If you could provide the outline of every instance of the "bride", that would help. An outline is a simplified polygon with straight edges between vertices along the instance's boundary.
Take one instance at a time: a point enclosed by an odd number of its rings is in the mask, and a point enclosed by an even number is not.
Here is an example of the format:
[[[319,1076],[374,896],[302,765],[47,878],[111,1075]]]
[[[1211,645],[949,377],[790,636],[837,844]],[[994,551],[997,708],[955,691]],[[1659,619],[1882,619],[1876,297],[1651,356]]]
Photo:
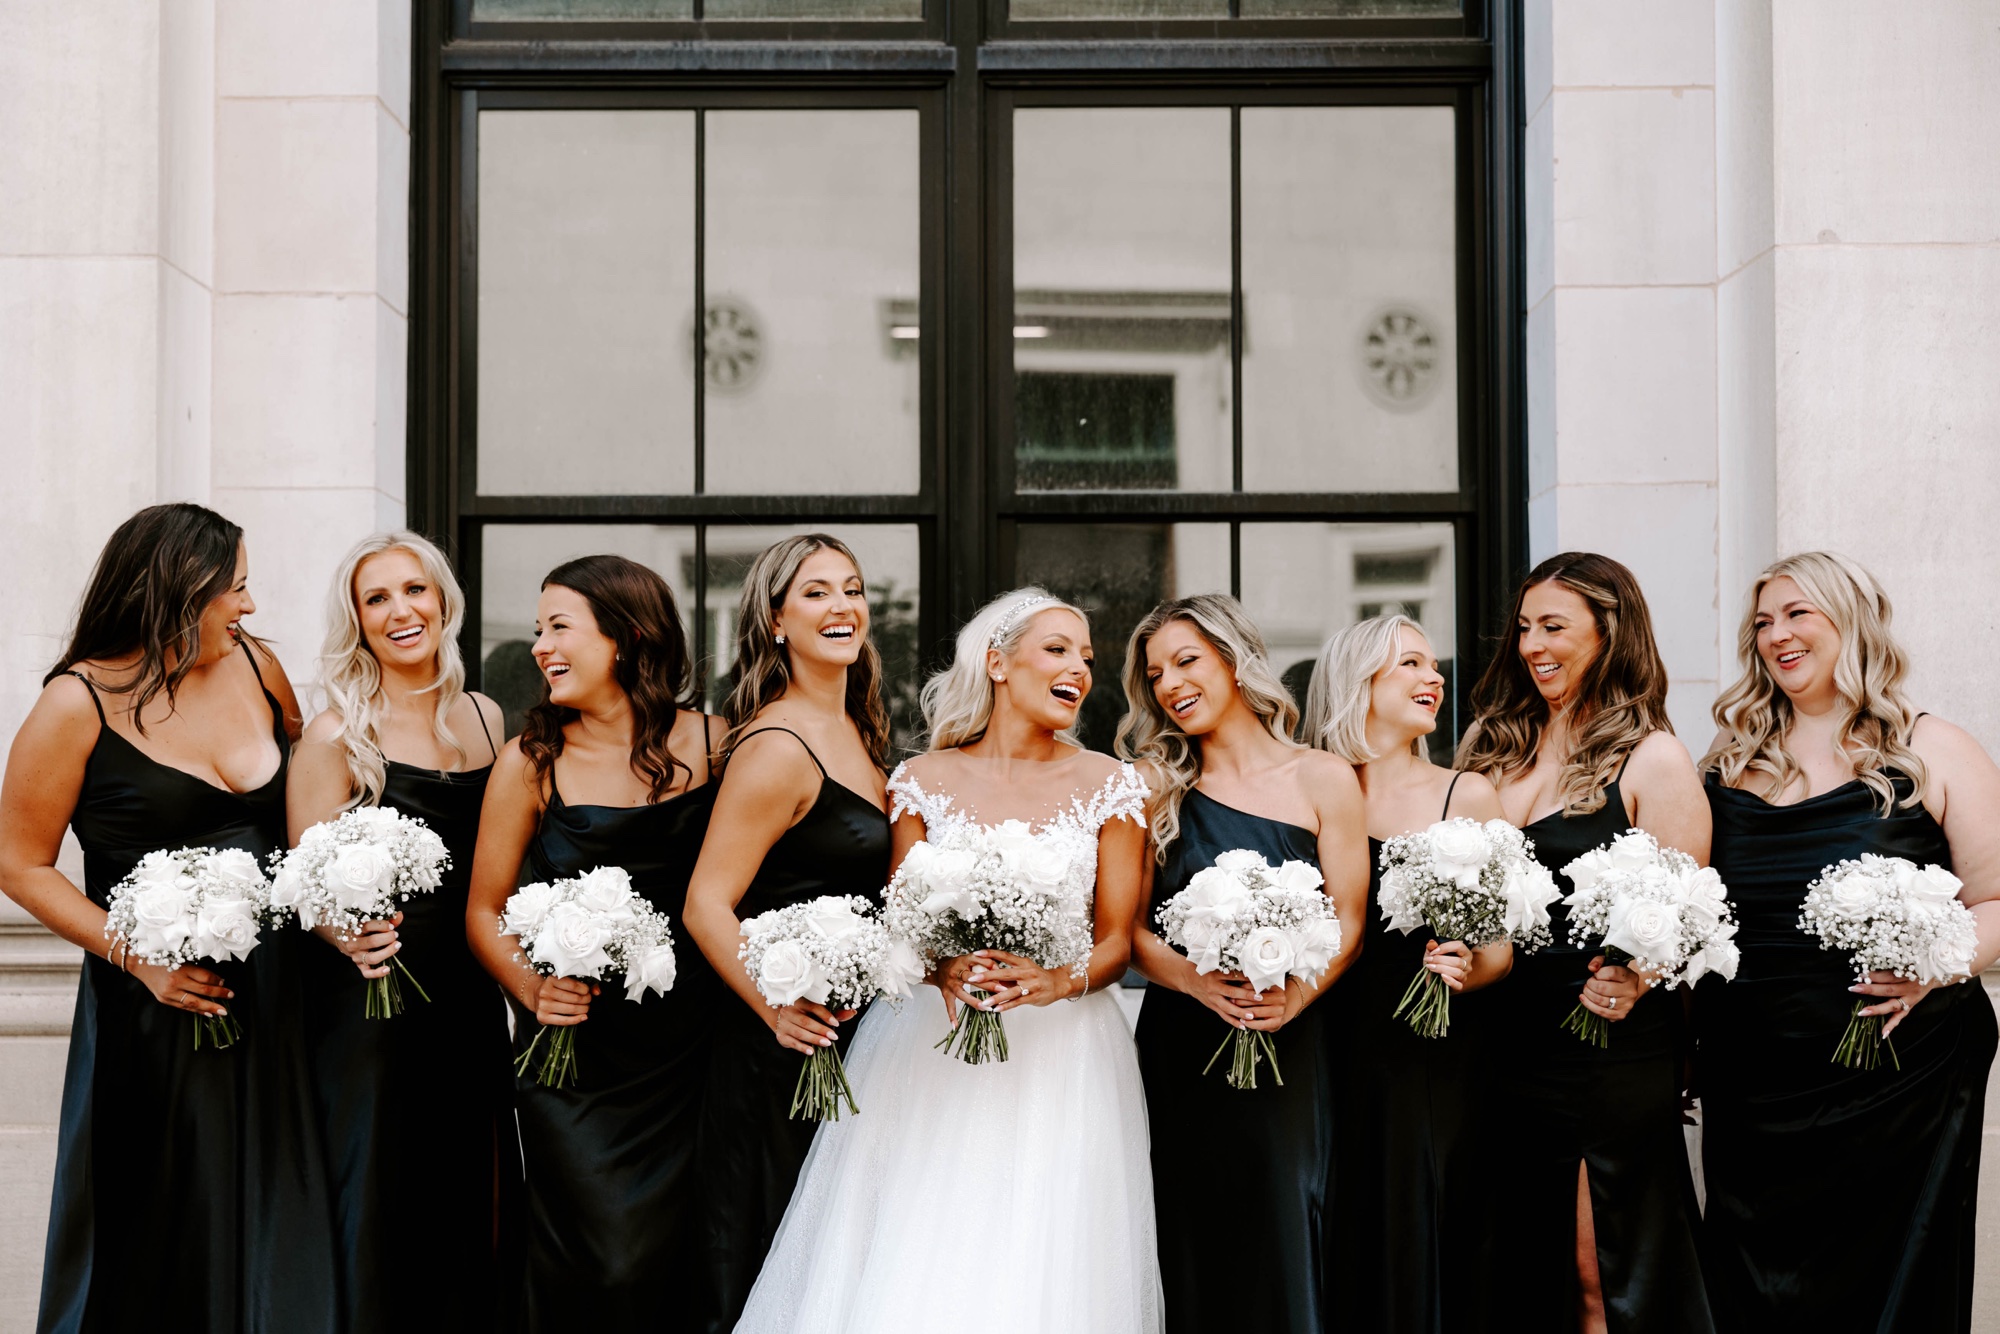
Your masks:
[[[1110,990],[1124,974],[1141,891],[1145,789],[1132,767],[1075,745],[1069,736],[1092,682],[1088,623],[1080,611],[1033,587],[996,598],[959,633],[953,665],[928,682],[922,697],[932,748],[892,775],[893,859],[954,822],[1027,821],[1035,837],[1069,856],[1068,891],[1094,910],[1095,946],[1083,976],[994,950],[947,960],[901,1008],[877,1002],[863,1020],[846,1063],[862,1115],[822,1126],[740,1324],[738,1334],[881,1334],[936,1329],[955,1310],[983,1327],[1074,1328],[1101,1334],[1154,1334],[1162,1325],[1144,1096],[1129,1031]],[[970,1065],[933,1047],[965,1004],[1003,1011],[1011,1057],[1004,1063]]]

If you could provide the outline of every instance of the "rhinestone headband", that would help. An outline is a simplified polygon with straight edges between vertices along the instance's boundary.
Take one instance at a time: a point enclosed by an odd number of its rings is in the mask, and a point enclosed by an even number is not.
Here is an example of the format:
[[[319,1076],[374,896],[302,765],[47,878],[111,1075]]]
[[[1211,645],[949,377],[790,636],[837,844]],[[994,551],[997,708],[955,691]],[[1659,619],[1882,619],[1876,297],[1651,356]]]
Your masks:
[[[1046,595],[1035,595],[1024,599],[1013,606],[996,625],[989,638],[989,648],[994,648],[1003,642],[1007,635],[1026,613],[1038,606],[1057,601],[1054,597]]]

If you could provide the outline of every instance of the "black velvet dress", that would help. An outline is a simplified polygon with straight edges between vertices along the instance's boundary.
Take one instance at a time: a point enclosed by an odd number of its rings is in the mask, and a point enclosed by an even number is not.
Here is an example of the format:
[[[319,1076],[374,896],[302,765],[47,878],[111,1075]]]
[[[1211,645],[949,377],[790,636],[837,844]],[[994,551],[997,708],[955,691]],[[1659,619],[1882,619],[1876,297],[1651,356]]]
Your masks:
[[[1695,1007],[1707,1201],[1703,1257],[1719,1330],[1811,1330],[1818,1334],[1943,1334],[1971,1329],[1976,1201],[1986,1085],[1997,1042],[1993,1005],[1977,980],[1936,990],[1915,1006],[1891,1038],[1902,1068],[1848,1069],[1831,1061],[1855,1000],[1850,955],[1822,948],[1796,925],[1805,890],[1827,865],[1869,853],[1950,867],[1950,848],[1938,823],[1921,804],[1882,815],[1875,792],[1857,781],[1790,805],[1772,806],[1751,793],[1711,783],[1707,789],[1715,824],[1713,864],[1727,885],[1740,923],[1741,964],[1735,980],[1707,979],[1697,988]],[[1889,772],[1899,802],[1912,791],[1908,777]]]
[[[714,803],[713,782],[650,806],[565,805],[552,780],[549,802],[521,873],[523,883],[569,878],[599,867],[622,866],[645,899],[671,916],[678,978],[670,991],[628,1002],[621,974],[612,976],[574,1031],[577,1083],[565,1089],[544,1088],[529,1075],[516,1081],[516,1100],[526,1179],[526,1324],[529,1331],[687,1329],[706,1305],[698,1249],[701,1205],[696,1178],[696,1138],[720,983],[682,926],[686,891]],[[531,1012],[517,1011],[517,1046],[526,1047],[540,1029]]]
[[[701,1154],[706,1204],[706,1242],[718,1307],[710,1313],[709,1329],[727,1332],[738,1320],[780,1223],[816,1131],[817,1122],[790,1119],[789,1111],[803,1056],[778,1044],[763,1019],[732,993],[721,1006],[702,1122]],[[740,919],[822,896],[854,894],[877,899],[886,884],[890,851],[889,821],[881,804],[832,780],[814,754],[822,779],[815,803],[771,848],[736,909]],[[844,1047],[858,1025],[852,1021],[841,1027],[839,1041]]]
[[[1202,1070],[1232,1030],[1217,1014],[1189,996],[1157,985],[1147,987],[1135,1033],[1151,1131],[1155,1212],[1166,1327],[1170,1334],[1198,1334],[1231,1329],[1273,1334],[1319,1334],[1335,1324],[1321,1280],[1323,1213],[1332,1134],[1328,1056],[1321,1023],[1334,994],[1315,1002],[1274,1035],[1283,1085],[1264,1067],[1254,1090],[1231,1089],[1226,1080],[1227,1052],[1206,1075]],[[1318,866],[1317,836],[1303,827],[1239,811],[1190,789],[1180,806],[1180,832],[1157,876],[1148,916],[1225,851],[1247,847],[1274,861],[1299,860]],[[1200,1170],[1190,1170],[1189,1146],[1213,1145]]]
[[[1696,1247],[1698,1216],[1680,1116],[1681,1056],[1680,995],[1649,990],[1636,1001],[1629,1016],[1611,1024],[1608,1048],[1599,1048],[1560,1027],[1589,978],[1588,965],[1599,943],[1570,944],[1567,908],[1559,902],[1552,907],[1552,944],[1533,954],[1517,953],[1511,975],[1493,989],[1498,1095],[1501,1107],[1500,1169],[1507,1174],[1505,1214],[1495,1231],[1496,1287],[1486,1297],[1513,1328],[1553,1331],[1576,1329],[1577,1284],[1575,1254],[1578,1162],[1587,1165],[1601,1285],[1610,1334],[1704,1334],[1713,1329]],[[1557,812],[1525,827],[1539,861],[1552,871],[1565,895],[1574,889],[1560,868],[1630,827],[1618,781],[1612,782],[1598,811],[1573,818]]]
[[[364,1017],[365,980],[347,957],[323,942],[310,956],[308,1027],[312,1064],[333,1192],[343,1326],[351,1331],[487,1331],[494,1328],[500,1291],[500,1248],[517,1210],[521,1166],[513,1120],[505,998],[468,948],[465,926],[467,892],[489,766],[467,772],[438,772],[390,761],[380,805],[424,820],[445,842],[452,861],[437,890],[407,900],[398,932],[401,960],[431,999],[424,1001],[408,978],[400,978],[405,1010],[387,1020]]]
[[[227,1049],[194,1048],[195,1017],[160,1004],[141,982],[92,953],[85,958],[70,1040],[37,1330],[44,1334],[121,1334],[138,1328],[169,1334],[312,1334],[335,1329],[335,1276],[327,1190],[304,1055],[301,981],[302,933],[267,928],[247,960],[207,964],[236,994],[226,1007],[243,1029],[243,1039]],[[282,764],[265,785],[247,793],[232,792],[151,758],[105,724],[88,759],[72,826],[85,853],[86,894],[98,905],[147,852],[193,846],[240,848],[263,860],[285,845],[285,784],[290,750],[279,706],[266,690]]]

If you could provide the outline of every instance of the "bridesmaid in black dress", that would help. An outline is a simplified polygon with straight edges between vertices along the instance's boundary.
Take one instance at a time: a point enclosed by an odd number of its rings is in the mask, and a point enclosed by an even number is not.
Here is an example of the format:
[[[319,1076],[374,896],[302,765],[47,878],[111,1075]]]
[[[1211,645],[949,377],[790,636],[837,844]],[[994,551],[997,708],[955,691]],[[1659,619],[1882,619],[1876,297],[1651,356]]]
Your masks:
[[[688,931],[736,998],[721,1005],[701,1135],[708,1262],[718,1300],[704,1327],[726,1332],[735,1325],[778,1228],[817,1126],[788,1116],[800,1060],[817,1047],[845,1040],[853,1011],[834,1012],[808,1001],[776,1009],[766,1004],[737,957],[741,919],[827,894],[878,895],[886,882],[890,848],[883,767],[890,746],[879,655],[868,637],[869,611],[859,563],[844,544],[822,533],[788,537],[761,552],[744,580],[727,741],[728,765],[688,897]]]
[[[104,933],[106,895],[147,852],[200,845],[247,850],[261,859],[284,845],[285,774],[298,708],[281,667],[239,624],[254,611],[241,528],[199,505],[173,504],[143,509],[114,532],[89,580],[72,640],[12,745],[0,805],[0,887],[58,935],[87,951],[69,1047],[38,1329],[50,1334],[147,1329],[208,1334],[333,1330],[333,1266],[324,1181],[299,1040],[298,990],[282,935],[269,931],[246,961],[167,969],[142,963]],[[239,1020],[245,1036],[229,1049],[193,1048],[194,1015],[228,1012]],[[86,855],[84,893],[54,868],[65,826],[73,827]]]
[[[688,1328],[706,1303],[700,1264],[695,1142],[718,990],[713,975],[682,929],[685,891],[711,809],[709,717],[685,705],[692,668],[670,588],[656,573],[622,557],[597,554],[559,565],[542,583],[533,653],[546,687],[519,737],[503,747],[486,794],[465,922],[474,952],[517,1004],[516,1045],[525,1049],[542,1026],[577,1026],[575,1086],[555,1089],[521,1078],[515,1095],[526,1179],[524,1323],[528,1330]],[[505,901],[519,884],[569,878],[602,866],[622,866],[639,892],[673,920],[678,976],[672,990],[631,1003],[617,974],[605,984],[537,975],[499,925]]]
[[[464,602],[443,553],[415,533],[369,537],[347,555],[335,578],[321,671],[331,707],[308,725],[291,767],[288,802],[291,839],[358,804],[375,804],[421,818],[443,839],[452,860],[437,891],[412,898],[396,916],[343,940],[328,926],[316,932],[329,946],[308,956],[307,1035],[333,1194],[343,1328],[359,1331],[485,1331],[496,1326],[502,1193],[517,1194],[520,1168],[511,1104],[505,1003],[466,944],[465,911],[482,802],[502,720],[498,704],[463,690],[464,671],[457,647]],[[367,980],[388,974],[400,954],[415,981],[401,979],[405,1012],[385,1021],[364,1017]]]
[[[1163,603],[1135,627],[1125,662],[1127,713],[1119,729],[1119,752],[1141,767],[1153,796],[1148,815],[1157,861],[1148,907],[1134,926],[1133,963],[1148,980],[1136,1034],[1151,1131],[1157,1236],[1167,1330],[1192,1334],[1229,1328],[1299,1334],[1349,1327],[1349,1293],[1322,1287],[1324,1194],[1332,1148],[1331,1071],[1322,1023],[1329,1005],[1315,1004],[1354,963],[1361,943],[1366,872],[1361,794],[1350,765],[1293,741],[1297,709],[1266,660],[1263,637],[1233,598],[1209,593]],[[1226,851],[1254,849],[1274,864],[1296,859],[1320,867],[1340,918],[1343,947],[1314,986],[1294,978],[1260,995],[1240,973],[1203,973],[1153,931],[1157,908]],[[1264,1069],[1254,1090],[1230,1088],[1220,1067],[1203,1072],[1231,1027],[1273,1033],[1282,1081]],[[1187,1145],[1213,1143],[1219,1151],[1197,1174],[1189,1172]],[[1243,1244],[1218,1246],[1218,1230],[1233,1231],[1240,1220]]]
[[[1904,693],[1905,659],[1890,634],[1890,603],[1868,572],[1843,557],[1809,552],[1775,564],[1757,580],[1738,646],[1744,674],[1715,704],[1719,733],[1703,764],[1715,821],[1714,861],[1737,907],[1741,964],[1735,980],[1705,982],[1696,992],[1707,1209],[1703,1256],[1718,1329],[1848,1331],[1970,1331],[1984,1093],[1997,1042],[1993,1008],[1977,977],[2000,953],[2000,771],[1972,738],[1944,720],[1915,712]],[[1830,864],[1869,853],[1955,869],[1980,927],[1970,978],[1922,985],[1879,972],[1857,987],[1848,955],[1823,949],[1796,926],[1805,888]],[[1885,1019],[1901,1068],[1847,1069],[1830,1060],[1857,997]]]
[[[1479,1133],[1491,1113],[1482,1061],[1484,998],[1463,999],[1508,975],[1513,947],[1504,941],[1478,947],[1390,929],[1379,910],[1380,856],[1384,842],[1446,818],[1505,819],[1489,780],[1432,765],[1423,749],[1444,698],[1444,681],[1428,639],[1418,624],[1399,614],[1363,621],[1332,636],[1314,666],[1304,733],[1314,744],[1355,765],[1365,800],[1370,864],[1364,948],[1333,999],[1340,1022],[1327,1026],[1334,1069],[1334,1159],[1329,1191],[1328,1283],[1354,1326],[1388,1334],[1431,1334],[1474,1328],[1497,1293],[1477,1291],[1468,1280],[1480,1264],[1495,1191],[1478,1178],[1502,1147]],[[1450,1031],[1442,1038],[1421,1038],[1395,1012],[1418,968],[1429,968],[1454,993]]]
[[[1569,943],[1566,908],[1554,906],[1551,945],[1516,959],[1512,974],[1494,993],[1492,1057],[1497,1063],[1501,1159],[1510,1175],[1487,1292],[1503,1322],[1522,1329],[1604,1331],[1614,1334],[1703,1334],[1713,1328],[1694,1242],[1698,1216],[1680,1118],[1683,1060],[1679,997],[1652,994],[1639,974],[1604,962],[1595,947]],[[1508,819],[1521,827],[1566,894],[1573,888],[1559,871],[1572,860],[1634,826],[1705,863],[1710,819],[1687,750],[1673,737],[1665,708],[1667,681],[1638,584],[1624,565],[1595,554],[1565,553],[1536,566],[1517,595],[1515,642],[1489,665],[1474,691],[1475,723],[1459,748],[1459,766],[1493,781]],[[1560,1026],[1577,1001],[1613,1023],[1608,1048],[1588,1044]]]

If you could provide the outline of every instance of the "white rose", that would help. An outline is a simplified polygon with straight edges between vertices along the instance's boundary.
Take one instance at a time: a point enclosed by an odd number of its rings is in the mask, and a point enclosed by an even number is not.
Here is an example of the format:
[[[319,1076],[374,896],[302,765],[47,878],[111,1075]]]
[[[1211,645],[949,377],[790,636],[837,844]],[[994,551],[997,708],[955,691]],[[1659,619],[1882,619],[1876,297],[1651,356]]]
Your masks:
[[[534,941],[534,952],[539,961],[553,969],[555,975],[576,978],[597,978],[612,962],[606,948],[613,933],[607,923],[575,902],[560,902],[550,909]]]
[[[1826,887],[1826,899],[1829,910],[1837,917],[1851,921],[1862,921],[1874,915],[1878,899],[1878,887],[1873,877],[1865,874],[1849,873]]]
[[[195,930],[193,894],[176,883],[137,890],[132,899],[136,931],[132,946],[143,954],[164,955],[177,950]]]
[[[1670,959],[1679,930],[1678,914],[1671,907],[1648,899],[1626,898],[1614,904],[1608,916],[1604,945],[1623,950],[1637,961],[1664,962]]]
[[[1269,864],[1260,853],[1249,849],[1231,849],[1220,854],[1215,858],[1214,866],[1220,870],[1234,875],[1269,870]]]
[[[1031,828],[1025,821],[1009,820],[986,832],[988,845],[998,853],[1011,872],[1015,870],[1020,860],[1034,847],[1036,842]]]
[[[1019,865],[1019,873],[1027,884],[1043,889],[1055,889],[1061,886],[1068,875],[1070,860],[1067,854],[1047,841],[1040,841],[1022,855]]]
[[[256,904],[248,898],[205,902],[198,911],[195,935],[197,949],[202,957],[215,960],[244,958],[258,944],[259,924]]]
[[[393,808],[374,806],[362,806],[348,812],[347,817],[351,827],[358,828],[372,836],[379,837],[393,829],[400,821],[399,813]]]
[[[172,886],[181,882],[185,874],[180,862],[170,851],[157,851],[148,854],[138,863],[127,878],[141,886]]]
[[[760,992],[774,1006],[791,1005],[802,999],[824,1004],[831,988],[820,967],[801,943],[791,940],[774,941],[763,953],[757,981]]]
[[[1388,928],[1407,934],[1424,926],[1423,916],[1417,909],[1404,872],[1400,869],[1392,869],[1383,873],[1378,898],[1378,906]]]
[[[1963,882],[1950,872],[1934,864],[1919,868],[1913,865],[1903,868],[1898,877],[1898,888],[1914,902],[1929,906],[1943,906],[1955,901]]]
[[[935,859],[937,848],[926,840],[921,840],[909,848],[898,868],[898,874],[921,881],[927,874]]]
[[[291,912],[297,910],[305,892],[304,881],[293,856],[287,856],[276,868],[270,882],[269,902],[273,910],[281,912]]]
[[[641,1001],[648,990],[665,995],[674,985],[677,974],[676,958],[671,944],[663,942],[650,949],[626,970],[626,999],[635,1002]]]
[[[960,889],[973,874],[977,866],[977,855],[966,849],[939,849],[931,859],[922,879],[923,886],[931,891]]]
[[[1479,874],[1491,856],[1492,846],[1484,828],[1472,820],[1461,818],[1436,823],[1428,830],[1432,868],[1438,876],[1468,889],[1477,885]]]
[[[845,939],[865,924],[866,919],[855,912],[847,899],[840,896],[823,896],[807,904],[804,915],[807,922],[821,938],[831,942]]]
[[[624,923],[635,920],[633,902],[635,895],[629,874],[621,867],[598,867],[579,877],[573,901],[589,911],[611,922]]]
[[[1659,858],[1658,844],[1650,835],[1641,830],[1631,829],[1613,839],[1608,848],[1609,860],[1613,869],[1624,871],[1636,871],[1656,864]]]
[[[265,886],[265,878],[254,856],[247,851],[232,848],[219,851],[204,859],[205,869],[217,878],[247,894]]]
[[[1289,891],[1318,891],[1324,887],[1324,879],[1319,869],[1311,864],[1300,860],[1286,860],[1280,866],[1275,877],[1278,889]]]
[[[929,894],[918,906],[926,914],[937,918],[951,912],[966,920],[976,919],[982,912],[982,906],[974,893],[962,888],[940,888]]]
[[[1291,938],[1280,927],[1258,927],[1246,936],[1240,949],[1241,970],[1256,991],[1263,992],[1281,984],[1293,969],[1297,960],[1297,951]]]
[[[1711,868],[1700,868],[1682,882],[1681,895],[1683,901],[1704,931],[1714,927],[1721,919],[1728,905],[1726,888],[1717,873]]]
[[[393,881],[395,868],[393,858],[386,849],[371,843],[341,845],[326,870],[327,882],[336,906],[347,911],[371,912],[379,909],[385,892]]]
[[[1190,915],[1183,920],[1180,932],[1181,939],[1179,943],[1192,955],[1217,944],[1223,934],[1221,926],[1215,919]]]
[[[1733,980],[1740,960],[1740,953],[1733,940],[1736,930],[1734,922],[1719,925],[1707,938],[1703,947],[1691,956],[1686,966],[1684,981],[1686,985],[1691,985],[1710,972],[1718,973],[1727,980]]]
[[[322,846],[332,841],[334,836],[332,823],[322,822],[309,827],[300,838],[299,847],[306,848]]]
[[[1969,973],[1977,938],[1969,931],[1964,933],[1937,931],[1919,952],[1916,962],[1919,981],[1953,981]]]
[[[1503,924],[1511,938],[1526,938],[1551,924],[1550,907],[1561,895],[1553,879],[1539,863],[1523,859],[1509,868],[1503,887],[1504,910]]]
[[[1219,933],[1207,944],[1189,954],[1190,961],[1195,967],[1198,974],[1205,975],[1219,970],[1223,965],[1221,950],[1221,937]]]
[[[1613,869],[1609,852],[1600,848],[1589,851],[1562,868],[1562,874],[1570,881],[1574,891],[1580,893],[1594,888],[1599,881]]]
[[[559,896],[553,885],[537,882],[520,887],[505,902],[500,930],[502,934],[515,936],[524,941],[532,940],[538,933]]]
[[[897,997],[908,996],[923,979],[925,972],[922,959],[907,941],[892,940],[885,955],[876,981],[884,993]]]
[[[1340,950],[1342,939],[1340,924],[1336,918],[1318,918],[1307,922],[1298,929],[1296,944],[1298,956],[1292,970],[1293,975],[1310,982],[1323,973]]]

